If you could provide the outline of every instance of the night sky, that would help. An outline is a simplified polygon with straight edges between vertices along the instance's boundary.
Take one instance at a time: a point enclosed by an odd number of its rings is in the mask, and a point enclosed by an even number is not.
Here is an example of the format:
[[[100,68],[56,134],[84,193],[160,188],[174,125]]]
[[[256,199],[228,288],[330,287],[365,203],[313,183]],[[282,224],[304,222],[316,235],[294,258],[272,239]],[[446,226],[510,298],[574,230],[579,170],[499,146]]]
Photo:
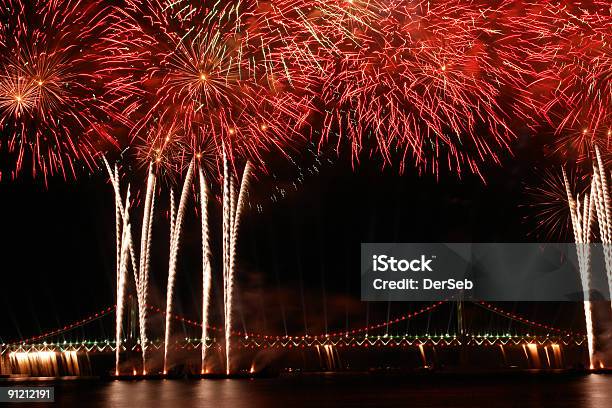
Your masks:
[[[529,209],[522,206],[529,198],[524,191],[525,185],[539,183],[539,169],[548,164],[530,136],[522,136],[516,143],[513,157],[509,154],[502,158],[502,165],[485,167],[486,185],[476,176],[466,174],[460,179],[444,172],[438,181],[433,175],[419,175],[410,167],[402,176],[395,169],[381,169],[380,162],[363,159],[356,170],[346,158],[324,153],[316,174],[308,175],[296,190],[283,168],[272,168],[272,173],[286,176],[261,176],[251,184],[251,207],[244,216],[238,250],[237,325],[270,333],[316,331],[354,325],[367,319],[376,320],[376,313],[395,315],[403,312],[402,305],[364,306],[359,300],[359,254],[361,242],[523,242],[537,239],[528,235],[534,228]],[[53,179],[47,187],[24,177],[16,182],[0,183],[0,212],[2,219],[0,325],[0,340],[5,342],[34,335],[88,315],[114,303],[115,293],[115,244],[113,191],[102,171],[70,182]],[[201,296],[201,250],[199,216],[196,212],[192,195],[179,259],[177,312],[199,320]],[[166,218],[167,192],[163,191],[154,225],[151,304],[164,307],[167,268],[168,222]],[[220,203],[214,203],[210,209],[213,232],[212,243],[215,262],[221,257],[219,227],[221,212]],[[216,279],[214,311],[220,316],[221,283]],[[278,200],[271,199],[271,192],[284,188],[287,194]],[[255,203],[261,204],[261,211],[255,210]],[[552,315],[558,315],[558,308],[552,308]]]

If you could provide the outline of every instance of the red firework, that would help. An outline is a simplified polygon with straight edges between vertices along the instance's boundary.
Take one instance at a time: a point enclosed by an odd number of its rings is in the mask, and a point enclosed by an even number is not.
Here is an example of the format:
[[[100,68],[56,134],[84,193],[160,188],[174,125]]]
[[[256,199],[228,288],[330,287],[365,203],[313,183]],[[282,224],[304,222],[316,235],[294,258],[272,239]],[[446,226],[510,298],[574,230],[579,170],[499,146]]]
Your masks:
[[[563,151],[577,149],[572,155],[587,156],[594,144],[600,145],[602,139],[606,139],[612,127],[612,9],[609,2],[588,1],[584,2],[535,3],[523,5],[523,15],[517,18],[516,26],[522,39],[529,39],[530,46],[522,48],[540,72],[540,79],[537,84],[538,92],[532,99],[536,108],[541,114],[556,130],[561,139],[556,142],[555,151]]]
[[[600,3],[593,5],[590,9],[582,10],[582,14],[575,17],[581,21],[580,32],[569,35],[565,42],[566,46],[562,55],[556,61],[554,68],[558,71],[560,92],[559,101],[566,112],[560,115],[562,119],[559,124],[560,129],[567,127],[584,127],[588,132],[601,133],[606,133],[612,129],[612,6]]]
[[[0,148],[5,159],[2,170],[16,177],[24,166],[30,167],[34,176],[40,173],[46,178],[49,174],[60,173],[64,178],[75,175],[81,165],[90,169],[94,166],[94,158],[101,150],[116,144],[110,128],[116,117],[104,80],[106,69],[100,39],[105,36],[107,11],[102,2],[73,0],[36,1],[24,3],[19,0],[2,0],[0,14],[3,23],[0,27],[0,126],[2,133]]]
[[[136,119],[133,131],[134,143],[150,150],[157,144],[152,135],[175,133],[171,137],[180,137],[180,145],[186,147],[179,163],[172,165],[181,168],[184,163],[183,158],[201,157],[218,175],[222,169],[221,160],[224,151],[233,160],[249,160],[263,168],[263,153],[272,152],[281,154],[301,137],[300,131],[305,124],[311,109],[308,97],[289,91],[291,86],[284,73],[269,56],[268,40],[254,16],[255,3],[227,2],[204,2],[194,5],[189,2],[175,2],[171,5],[156,1],[129,1],[126,8],[118,11],[120,17],[115,28],[117,41],[124,45],[124,51],[114,57],[128,68],[123,70],[120,88],[132,93],[124,102],[126,112]],[[142,157],[150,158],[150,152]],[[138,87],[132,88],[134,82]]]
[[[602,2],[580,3],[536,3],[512,1],[478,2],[455,1],[383,2],[354,0],[329,2],[304,0],[295,2],[279,1],[271,5],[270,31],[283,33],[277,52],[285,57],[284,62],[302,74],[302,82],[316,95],[323,114],[322,141],[328,141],[333,134],[339,146],[348,141],[355,159],[365,150],[382,157],[385,164],[399,162],[401,171],[406,164],[413,163],[420,169],[436,173],[444,166],[459,174],[465,168],[482,176],[480,168],[485,162],[499,162],[501,153],[509,150],[516,131],[533,130],[542,118],[560,129],[559,149],[564,150],[576,145],[585,146],[585,133],[560,132],[571,127],[587,128],[589,146],[607,144],[609,133],[610,98],[610,6]]]
[[[533,231],[534,237],[546,241],[573,240],[570,214],[562,171],[559,169],[555,171],[547,169],[538,173],[541,177],[541,184],[525,186],[524,191],[529,202],[525,206],[529,211],[529,215],[525,218],[529,220],[529,224],[534,226]],[[577,177],[571,170],[568,175],[572,189],[577,189],[578,196],[582,197],[587,192],[589,186],[585,185],[585,180]]]
[[[93,168],[93,157],[111,145],[117,145],[115,122],[131,128],[130,144],[142,162],[153,160],[172,172],[179,172],[195,155],[213,172],[220,173],[220,158],[225,151],[232,160],[249,160],[263,169],[269,154],[285,155],[312,134],[318,144],[348,145],[354,159],[377,155],[387,165],[399,163],[400,172],[408,165],[437,175],[443,167],[460,175],[466,170],[481,176],[484,163],[499,163],[510,148],[516,133],[535,127],[538,116],[557,130],[555,150],[566,156],[586,157],[594,144],[607,150],[611,130],[612,80],[612,17],[609,3],[599,1],[573,2],[466,1],[346,0],[204,1],[126,0],[113,7],[97,1],[73,0],[35,1],[28,7],[19,0],[0,0],[3,24],[0,28],[0,125],[4,133],[0,144],[14,177],[23,166],[31,166],[33,172],[75,174],[77,164]]]
[[[501,12],[479,4],[457,1],[453,2],[425,2],[416,4],[400,2],[372,27],[362,26],[354,46],[344,50],[339,59],[331,60],[325,68],[328,74],[322,88],[322,98],[327,108],[323,133],[324,139],[335,133],[339,141],[349,139],[354,157],[369,148],[382,157],[385,164],[391,164],[398,157],[401,172],[410,160],[419,168],[437,174],[443,162],[452,171],[460,175],[464,168],[480,176],[480,165],[488,161],[499,162],[499,152],[508,150],[513,134],[511,127],[517,120],[529,117],[516,105],[502,105],[512,91],[524,83],[521,74],[507,58],[506,46],[492,25],[492,18]]]

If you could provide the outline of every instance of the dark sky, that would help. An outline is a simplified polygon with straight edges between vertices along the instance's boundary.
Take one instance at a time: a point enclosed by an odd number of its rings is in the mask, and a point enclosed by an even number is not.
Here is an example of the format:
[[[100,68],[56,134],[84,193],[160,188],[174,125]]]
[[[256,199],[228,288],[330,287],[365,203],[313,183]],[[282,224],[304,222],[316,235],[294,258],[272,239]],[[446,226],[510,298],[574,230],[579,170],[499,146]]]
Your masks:
[[[262,204],[262,211],[251,209],[245,214],[240,235],[237,302],[238,324],[271,332],[302,332],[347,325],[364,319],[364,314],[376,313],[359,302],[359,254],[361,242],[520,242],[533,239],[526,236],[534,227],[523,219],[530,211],[519,206],[528,199],[523,190],[526,183],[538,183],[538,175],[534,168],[542,165],[540,154],[534,152],[530,139],[526,137],[517,143],[514,157],[506,155],[501,166],[486,169],[487,185],[475,176],[466,175],[460,180],[453,176],[436,179],[429,175],[419,176],[411,168],[402,176],[394,169],[381,170],[380,163],[364,160],[355,171],[346,159],[324,155],[318,174],[307,176],[297,190],[291,187],[293,179],[264,177],[252,183],[252,202]],[[114,303],[115,251],[113,194],[104,174],[100,173],[71,182],[52,181],[48,187],[25,180],[0,184],[0,215],[2,219],[0,312],[0,340],[5,342],[68,323]],[[192,198],[185,226],[184,243],[181,249],[178,276],[177,311],[195,319],[200,317],[201,286],[199,216],[195,212]],[[167,268],[168,223],[163,212],[158,212],[154,225],[151,304],[163,306]],[[220,208],[217,203],[211,207],[214,258],[220,259]],[[271,191],[286,188],[287,196],[275,202],[271,197]],[[383,306],[383,314],[399,314],[401,306]],[[214,308],[220,310],[218,281]],[[165,189],[159,207],[167,209]]]

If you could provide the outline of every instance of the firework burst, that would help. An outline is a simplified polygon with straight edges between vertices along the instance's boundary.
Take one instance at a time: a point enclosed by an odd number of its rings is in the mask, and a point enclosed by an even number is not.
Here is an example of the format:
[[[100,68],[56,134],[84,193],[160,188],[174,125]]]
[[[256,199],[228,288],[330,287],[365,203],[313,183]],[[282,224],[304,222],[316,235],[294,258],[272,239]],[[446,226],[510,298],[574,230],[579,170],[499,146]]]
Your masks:
[[[72,0],[22,2],[18,0],[2,0],[0,18],[3,22],[0,32],[0,127],[3,133],[0,146],[10,165],[2,168],[16,178],[24,166],[30,167],[33,175],[42,173],[45,178],[50,174],[59,173],[66,177],[76,174],[78,166],[94,167],[94,157],[101,151],[117,144],[109,129],[120,116],[114,111],[104,79],[108,67],[104,61],[104,53],[110,48],[102,47],[99,40],[105,36],[108,11],[100,2]]]
[[[530,100],[535,110],[551,125],[556,129],[558,135],[567,142],[574,136],[577,140],[568,144],[569,148],[578,147],[588,138],[594,138],[611,130],[612,112],[612,12],[609,2],[590,1],[577,3],[565,2],[530,3],[521,5],[523,11],[517,16],[512,18],[522,45],[520,51],[525,61],[529,61],[538,73],[538,78],[534,80]],[[564,144],[562,139],[556,144]]]
[[[465,168],[481,176],[480,166],[487,161],[499,162],[499,153],[508,150],[514,135],[510,128],[513,120],[528,117],[516,105],[503,106],[502,101],[507,92],[523,82],[521,75],[504,53],[506,45],[502,43],[497,48],[499,33],[488,23],[486,7],[462,2],[429,2],[416,4],[401,3],[378,23],[377,31],[364,26],[355,47],[345,50],[340,58],[332,61],[324,68],[329,73],[322,89],[322,98],[326,107],[323,130],[323,140],[335,134],[339,142],[348,138],[354,158],[366,149],[380,156],[385,164],[392,164],[399,156],[400,172],[410,160],[420,169],[437,175],[442,165],[459,175]],[[495,9],[488,14],[500,13]]]
[[[579,129],[566,128],[560,131],[554,138],[550,145],[550,155],[562,158],[563,160],[575,162],[579,164],[592,162],[594,158],[595,148],[600,149],[604,162],[609,163],[611,159],[612,147],[612,131],[605,129],[598,129],[594,131],[586,127]]]
[[[128,62],[131,69],[126,71],[121,88],[127,89],[130,83],[139,83],[131,98],[126,98],[127,112],[136,118],[132,134],[136,144],[155,145],[149,139],[162,127],[180,128],[187,155],[204,156],[209,166],[213,163],[217,175],[222,174],[222,158],[224,148],[232,162],[236,159],[249,160],[264,168],[262,153],[273,151],[282,154],[301,137],[300,131],[305,124],[311,109],[308,97],[287,91],[289,82],[276,72],[267,56],[268,45],[266,36],[261,33],[253,16],[254,3],[229,2],[225,4],[206,2],[196,5],[186,2],[131,1],[123,11],[116,40],[126,47],[117,60]]]
[[[565,51],[562,57],[557,59],[558,63],[556,67],[560,81],[558,98],[565,111],[561,116],[559,128],[583,126],[590,133],[607,133],[612,127],[612,11],[608,3],[607,7],[602,3],[595,5],[575,17],[582,23],[580,32],[569,36],[565,43]]]
[[[529,224],[534,225],[532,233],[536,238],[552,241],[573,239],[571,218],[567,200],[567,195],[563,173],[560,169],[556,170],[546,169],[541,173],[541,182],[537,185],[527,185],[523,188],[529,203],[524,206],[530,211],[527,217]],[[577,190],[579,197],[583,197],[588,190],[584,180],[570,172],[567,176],[571,187]]]

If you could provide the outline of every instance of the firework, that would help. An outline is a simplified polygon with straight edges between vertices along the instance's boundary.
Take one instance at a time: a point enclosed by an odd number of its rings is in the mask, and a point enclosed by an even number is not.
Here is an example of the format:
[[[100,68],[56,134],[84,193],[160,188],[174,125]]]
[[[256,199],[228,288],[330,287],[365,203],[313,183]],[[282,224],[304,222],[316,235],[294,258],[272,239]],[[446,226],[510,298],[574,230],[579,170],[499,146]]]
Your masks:
[[[575,199],[572,194],[567,176],[564,171],[563,175],[571,217],[577,252],[582,289],[585,294],[584,307],[585,321],[587,332],[587,339],[589,355],[590,368],[593,369],[595,364],[594,351],[595,346],[593,330],[592,309],[591,301],[586,299],[589,295],[591,283],[590,258],[591,254],[589,245],[591,241],[591,229],[593,221],[593,212],[594,202],[593,197],[586,193],[581,202],[579,197]],[[592,183],[591,193],[595,192],[594,190],[595,182]]]
[[[126,275],[129,268],[130,258],[136,288],[141,349],[142,353],[142,372],[146,375],[147,327],[147,321],[146,317],[149,271],[150,251],[152,235],[153,216],[155,205],[155,195],[156,178],[153,172],[153,165],[150,165],[146,192],[141,234],[140,259],[136,255],[131,230],[130,213],[130,186],[128,185],[126,204],[122,203],[119,173],[117,165],[113,171],[107,160],[103,157],[104,164],[109,174],[115,195],[116,230],[117,238],[117,309],[116,324],[120,333],[122,325],[125,297]],[[116,356],[116,372],[118,376],[119,352]],[[122,252],[127,251],[127,256]]]
[[[517,131],[535,128],[543,121],[554,125],[560,132],[553,151],[574,151],[577,144],[582,157],[595,146],[609,145],[610,75],[610,5],[599,1],[576,4],[554,3],[437,1],[419,2],[355,1],[341,2],[300,1],[296,2],[274,2],[268,13],[281,18],[267,25],[270,31],[279,33],[281,60],[308,79],[301,81],[317,95],[323,113],[321,134],[323,143],[333,139],[339,149],[347,143],[356,161],[362,152],[381,157],[384,164],[399,164],[400,172],[411,162],[420,170],[438,174],[442,166],[460,175],[464,168],[483,177],[480,169],[485,162],[499,163],[503,153],[509,151]]]
[[[206,374],[207,329],[209,322],[209,312],[212,284],[211,255],[210,246],[209,224],[208,213],[208,206],[209,194],[208,187],[205,182],[204,174],[200,166],[199,173],[200,201],[201,207],[202,245],[203,260],[202,271],[202,295],[203,299],[202,304],[202,336],[201,340],[202,354],[202,360],[201,373]]]
[[[151,163],[149,170],[143,217],[141,238],[140,261],[138,270],[137,289],[139,312],[140,342],[141,346],[143,363],[143,374],[146,374],[146,357],[147,341],[146,322],[147,300],[149,275],[150,253],[152,234],[153,217],[155,205],[155,192],[156,178],[153,172],[153,166]]]
[[[223,227],[224,275],[224,301],[225,323],[225,333],[226,373],[229,374],[231,370],[230,360],[231,354],[231,344],[230,339],[231,335],[233,312],[233,295],[237,254],[236,250],[240,223],[245,203],[251,168],[248,162],[245,167],[240,184],[240,188],[237,197],[234,178],[229,172],[229,168],[226,159],[224,167]]]
[[[222,172],[222,157],[225,150],[232,164],[236,159],[252,161],[264,167],[262,154],[271,151],[282,154],[289,147],[296,145],[302,138],[300,131],[305,125],[311,109],[309,97],[288,91],[290,85],[268,58],[268,41],[266,36],[258,32],[258,26],[253,17],[254,3],[229,2],[225,4],[206,2],[196,5],[187,2],[129,1],[127,7],[118,11],[121,29],[116,32],[116,41],[124,46],[123,52],[115,58],[124,63],[120,88],[125,89],[132,83],[139,84],[122,103],[127,107],[124,112],[134,118],[135,125],[132,130],[133,144],[146,146],[143,156],[148,158],[158,148],[158,141],[151,141],[151,136],[176,130],[184,154],[176,168],[182,169],[195,156],[210,165],[206,172],[213,170],[219,177]],[[125,68],[126,62],[132,69]]]
[[[563,240],[571,238],[572,234],[570,213],[567,201],[567,192],[565,187],[563,173],[556,170],[546,169],[540,172],[541,176],[541,180],[539,184],[535,185],[526,185],[524,190],[530,202],[526,206],[529,210],[529,220],[533,222],[534,226],[533,234],[537,237],[547,240],[554,240],[558,238]],[[580,179],[570,172],[567,175],[569,183],[573,190],[578,189],[579,195],[583,196],[587,189],[583,186]]]
[[[204,159],[206,174],[222,175],[224,149],[231,163],[250,161],[255,168],[265,168],[265,154],[285,154],[307,137],[304,127],[313,126],[321,141],[347,144],[356,161],[366,152],[382,157],[383,164],[399,163],[401,172],[410,162],[420,170],[438,174],[443,167],[460,174],[466,169],[480,175],[485,162],[499,162],[502,154],[510,149],[517,125],[533,127],[536,114],[559,130],[558,148],[586,152],[591,144],[601,146],[610,137],[611,75],[610,7],[608,3],[595,1],[577,4],[554,3],[437,1],[334,1],[310,0],[263,2],[201,2],[149,0],[131,0],[114,7],[96,1],[64,0],[52,2],[35,1],[29,8],[18,0],[3,0],[2,17],[8,22],[0,30],[0,44],[4,56],[0,64],[0,122],[6,134],[2,149],[15,155],[13,175],[30,162],[33,172],[74,174],[77,160],[93,168],[92,157],[109,145],[117,144],[112,123],[119,121],[131,127],[131,143],[141,163],[157,163],[169,174],[184,171],[194,156]]]
[[[606,174],[599,149],[596,149],[597,164],[593,165],[593,174],[594,198],[596,209],[596,213],[599,226],[600,236],[602,242],[607,276],[609,293],[612,294],[612,249],[610,245],[612,244],[612,214],[610,196],[608,184],[608,178]]]
[[[123,314],[125,294],[126,278],[128,268],[130,252],[129,249],[130,233],[129,212],[129,204],[130,194],[129,187],[126,195],[125,210],[123,220],[120,254],[120,258],[118,261],[119,274],[117,280],[117,300],[116,325],[115,357],[116,355],[115,375],[119,375],[119,362],[122,340],[121,333],[122,335]]]
[[[597,159],[594,154],[595,149],[600,149],[605,156],[601,156],[606,164],[611,160],[610,154],[612,146],[612,131],[604,129],[600,129],[593,131],[587,128],[576,129],[567,127],[559,130],[550,147],[549,155],[558,157],[564,160],[575,162],[579,164],[593,162]]]
[[[608,2],[589,1],[581,3],[553,2],[526,4],[521,5],[523,11],[513,19],[521,41],[530,45],[521,47],[522,59],[529,62],[538,72],[538,79],[529,90],[531,104],[541,117],[555,128],[560,140],[556,141],[554,151],[580,159],[590,155],[594,146],[608,145],[612,118],[612,47],[612,11]]]
[[[223,196],[222,200],[223,206],[223,219],[222,223],[223,239],[222,245],[223,253],[223,296],[225,335],[225,346],[226,368],[226,373],[229,374],[230,370],[230,340],[229,336],[231,329],[229,322],[231,318],[231,310],[232,303],[230,299],[229,278],[231,258],[230,253],[232,224],[235,208],[233,204],[235,193],[234,181],[230,174],[228,160],[224,154],[223,187]]]
[[[104,38],[107,28],[106,21],[109,11],[102,2],[73,0],[44,1],[40,0],[26,3],[19,0],[2,0],[0,14],[3,23],[0,30],[0,124],[3,134],[0,147],[7,157],[5,170],[16,177],[25,166],[30,167],[33,175],[41,174],[46,178],[49,174],[60,173],[63,177],[74,176],[80,167],[95,168],[94,157],[100,152],[118,144],[110,129],[120,116],[113,106],[113,101],[105,82],[108,67],[103,53],[111,51],[111,46],[102,46],[99,38]]]
[[[374,27],[365,23],[351,31],[353,41],[344,41],[339,57],[323,59],[321,70],[325,73],[320,96],[325,109],[323,120],[322,139],[327,142],[333,135],[339,146],[347,139],[354,158],[358,160],[361,153],[369,151],[381,157],[385,165],[399,163],[401,172],[410,161],[421,170],[437,174],[442,166],[459,175],[465,169],[482,176],[480,168],[484,162],[500,162],[500,153],[509,150],[514,134],[511,128],[513,121],[529,117],[518,104],[503,105],[503,100],[512,96],[515,89],[521,87],[525,81],[500,33],[487,18],[499,14],[500,10],[490,10],[484,5],[456,1],[446,2],[399,3],[380,16]]]
[[[313,67],[318,68],[319,74],[325,74],[323,67],[325,61],[340,57],[352,47],[358,46],[363,39],[366,31],[377,32],[377,28],[383,19],[392,12],[398,2],[385,2],[366,0],[337,1],[311,0],[299,0],[295,1],[279,0],[257,8],[255,16],[260,32],[264,33],[270,44],[270,55],[272,60],[280,63],[288,79],[300,89],[316,88],[321,77],[302,75]]]
[[[570,32],[564,43],[564,53],[556,59],[555,69],[559,79],[558,100],[564,109],[558,128],[582,126],[589,133],[606,133],[609,137],[609,132],[612,127],[612,14],[609,6],[602,3],[589,9],[578,11],[572,17],[577,21],[576,25],[581,29],[577,32]]]
[[[172,194],[171,205],[170,244],[170,250],[168,276],[166,299],[166,311],[164,353],[164,358],[163,373],[167,374],[167,365],[168,351],[170,336],[170,324],[172,311],[174,288],[176,276],[177,264],[177,260],[182,229],[186,208],[187,201],[193,175],[194,162],[192,161],[187,172],[180,198],[178,210],[175,211]]]

